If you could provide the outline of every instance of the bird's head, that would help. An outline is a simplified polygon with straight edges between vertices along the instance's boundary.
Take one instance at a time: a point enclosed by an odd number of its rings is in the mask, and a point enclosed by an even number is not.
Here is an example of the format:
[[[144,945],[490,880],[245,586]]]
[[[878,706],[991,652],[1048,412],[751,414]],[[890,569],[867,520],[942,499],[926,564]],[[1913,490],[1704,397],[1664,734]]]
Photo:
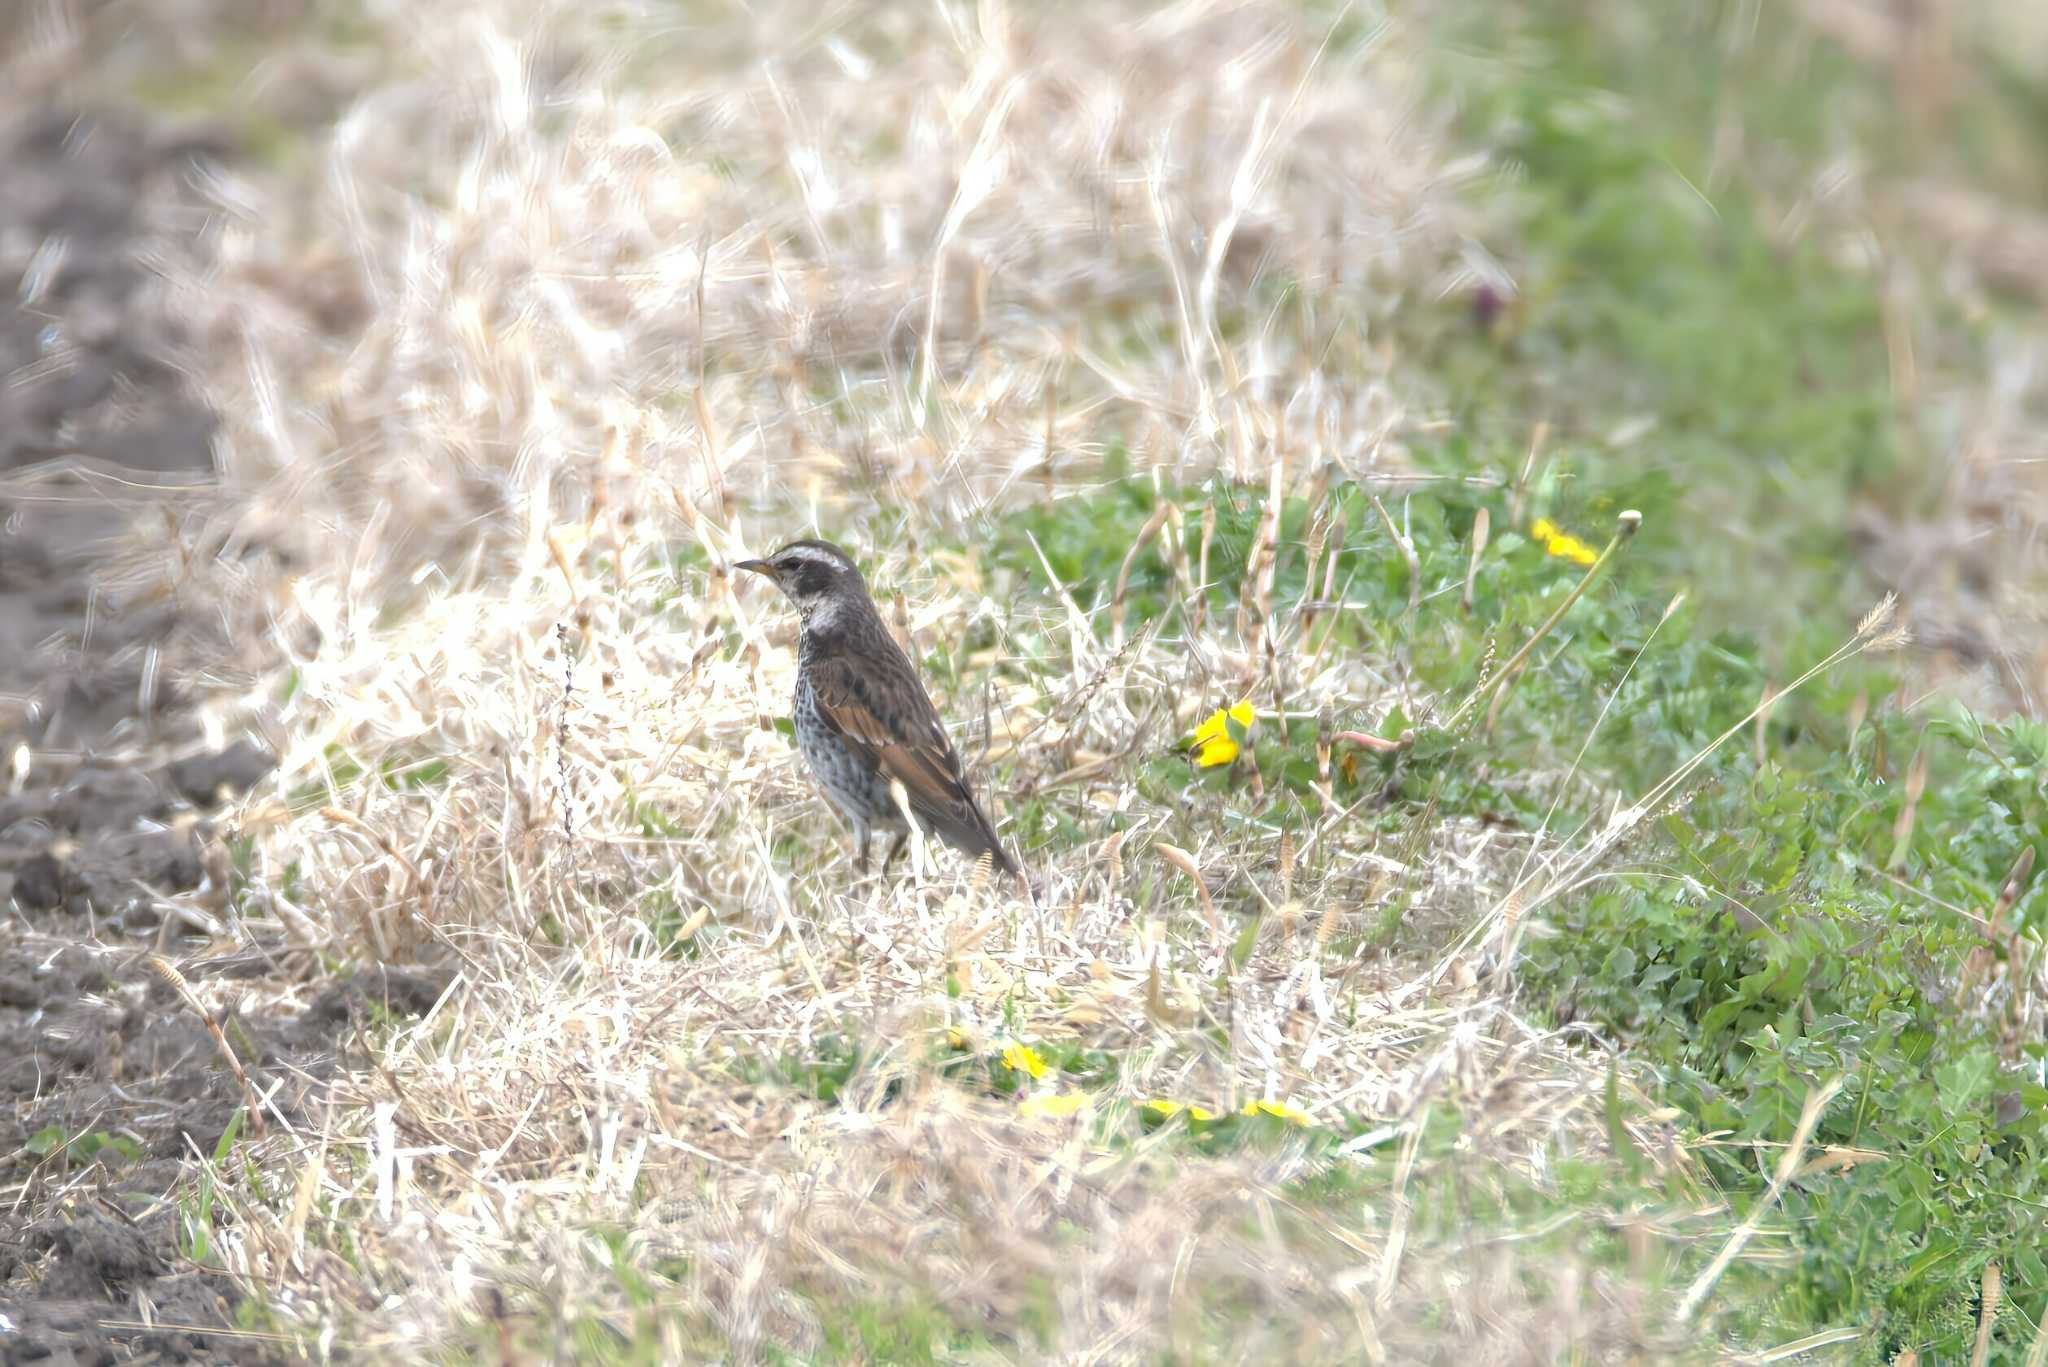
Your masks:
[[[860,601],[867,595],[863,578],[851,558],[836,546],[820,540],[800,540],[786,545],[768,557],[737,562],[735,568],[759,574],[773,581],[797,608],[800,618],[809,623],[832,604],[849,600]]]

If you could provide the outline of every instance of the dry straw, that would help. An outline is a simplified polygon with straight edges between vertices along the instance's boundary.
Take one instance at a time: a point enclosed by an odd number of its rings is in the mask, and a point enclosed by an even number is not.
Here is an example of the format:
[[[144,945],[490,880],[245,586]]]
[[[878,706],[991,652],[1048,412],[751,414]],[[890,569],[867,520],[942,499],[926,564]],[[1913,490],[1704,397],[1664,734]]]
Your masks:
[[[164,958],[153,955],[147,959],[149,969],[169,987],[203,1024],[240,1088],[244,1099],[244,1107],[252,1134],[261,1137],[265,1132],[265,1124],[257,1096],[246,1071],[214,1015],[207,1011],[181,972]]]
[[[346,963],[433,956],[463,973],[434,1012],[365,1041],[373,1066],[339,1073],[284,1169],[235,1193],[251,1215],[223,1232],[237,1280],[294,1330],[377,1357],[449,1350],[480,1324],[504,1350],[531,1325],[640,1324],[614,1256],[660,1292],[659,1356],[744,1358],[821,1344],[835,1312],[917,1291],[960,1323],[1067,1358],[1212,1352],[1194,1306],[1238,1304],[1237,1355],[1402,1361],[1446,1349],[1486,1362],[1600,1335],[1669,1348],[1638,1288],[1602,1269],[1529,1277],[1515,1241],[1459,1241],[1417,1220],[1431,1110],[1469,1116],[1465,1182],[1517,1186],[1605,1134],[1593,1116],[1600,1070],[1516,1013],[1504,982],[1433,985],[1428,966],[1360,955],[1383,898],[1425,888],[1440,914],[1467,918],[1503,894],[1505,853],[1490,832],[1424,817],[1391,858],[1346,810],[1295,837],[1268,820],[1256,782],[1160,798],[1144,768],[1223,694],[1301,716],[1383,717],[1396,662],[1330,648],[1360,554],[1400,557],[1419,610],[1423,569],[1390,513],[1348,535],[1329,482],[1399,478],[1411,383],[1372,320],[1457,280],[1458,192],[1395,28],[1358,37],[1287,3],[726,7],[682,32],[667,9],[467,1],[364,7],[341,55],[318,24],[297,39],[356,74],[341,117],[284,160],[218,180],[218,271],[182,283],[222,430],[223,483],[131,559],[124,587],[201,601],[242,652],[200,640],[166,658],[220,730],[259,725],[283,751],[254,844],[244,928]],[[954,669],[942,703],[998,814],[1041,811],[1045,826],[1006,832],[1029,849],[1041,908],[934,848],[895,880],[863,879],[778,732],[794,664],[786,614],[732,582],[732,560],[811,527],[851,543],[915,640],[941,643]],[[1259,518],[1246,581],[1215,586],[1218,515],[1160,501],[1120,565],[1062,583],[1048,554],[985,555],[995,517],[1093,489],[1112,444],[1173,482],[1237,475]],[[1154,1097],[1383,1121],[1343,1161],[1374,1166],[1395,1138],[1403,1202],[1334,1219],[1279,1194],[1312,1165],[1302,1148],[1218,1158],[1142,1136],[1134,1153],[1089,1127]],[[1032,1112],[939,1075],[959,1039],[1086,1044],[1119,1058],[1116,1084],[1069,1115],[1034,1078]],[[1147,555],[1161,555],[1175,600],[1159,622],[1127,621],[1127,585]],[[1313,936],[1251,933],[1274,874]],[[1291,496],[1326,530],[1308,560],[1277,531]],[[1312,612],[1275,602],[1281,565],[1321,579]],[[805,1085],[853,1042],[866,1053],[835,1096]],[[1429,1307],[1447,1285],[1471,1288],[1449,1328]],[[600,1258],[591,1230],[627,1233]]]

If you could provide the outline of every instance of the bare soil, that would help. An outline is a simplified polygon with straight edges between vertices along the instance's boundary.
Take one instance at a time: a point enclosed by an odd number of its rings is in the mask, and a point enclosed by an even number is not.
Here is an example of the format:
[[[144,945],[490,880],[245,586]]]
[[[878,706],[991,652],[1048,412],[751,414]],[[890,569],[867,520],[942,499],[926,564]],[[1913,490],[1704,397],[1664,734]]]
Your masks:
[[[277,964],[260,950],[225,959],[185,958],[199,946],[166,898],[227,877],[212,819],[218,805],[263,781],[275,760],[249,739],[208,751],[163,679],[175,608],[103,592],[101,573],[141,489],[174,509],[179,490],[210,478],[215,417],[190,393],[177,360],[187,342],[162,304],[148,263],[164,252],[203,250],[203,225],[182,191],[189,170],[224,149],[120,115],[70,110],[0,113],[0,488],[0,1364],[281,1360],[270,1340],[219,1334],[236,1324],[236,1291],[226,1275],[195,1260],[189,1221],[200,1157],[210,1158],[243,1098],[206,1027],[148,967],[149,954],[164,953],[196,983],[235,975],[277,979]],[[226,1023],[254,1083],[290,1119],[356,1034],[349,1020],[369,992],[397,1011],[424,1010],[446,980],[396,974],[329,987],[296,1012],[265,1009]]]

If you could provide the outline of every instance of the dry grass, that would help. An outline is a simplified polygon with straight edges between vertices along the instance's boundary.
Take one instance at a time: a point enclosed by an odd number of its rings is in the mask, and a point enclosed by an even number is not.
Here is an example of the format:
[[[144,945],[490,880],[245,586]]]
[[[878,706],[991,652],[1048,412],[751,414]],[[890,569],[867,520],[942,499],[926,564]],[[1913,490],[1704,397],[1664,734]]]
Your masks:
[[[1219,469],[1269,500],[1331,476],[1398,477],[1406,390],[1373,320],[1461,275],[1456,181],[1418,104],[1397,30],[1363,45],[1288,5],[630,7],[349,4],[359,90],[302,157],[210,187],[223,210],[217,277],[183,282],[227,429],[221,492],[135,556],[129,590],[169,592],[253,647],[238,660],[196,643],[181,662],[216,728],[259,727],[284,756],[275,785],[243,814],[254,862],[239,924],[307,977],[321,964],[453,960],[459,984],[426,1020],[392,1029],[331,1101],[256,1146],[269,1191],[223,1174],[229,1268],[310,1343],[388,1352],[572,1348],[564,1326],[600,1324],[681,1357],[819,1350],[849,1312],[913,1295],[998,1345],[1091,1361],[1167,1354],[1515,1362],[1680,1351],[1637,1282],[1444,1223],[1415,1193],[1453,1179],[1419,1140],[1432,1113],[1464,1117],[1459,1183],[1508,1187],[1607,1146],[1598,1060],[1527,1025],[1478,960],[1408,965],[1347,954],[1390,896],[1420,892],[1445,921],[1469,925],[1522,851],[1475,827],[1390,853],[1335,818],[1300,843],[1207,797],[1159,803],[1133,783],[1137,763],[1226,697],[1377,718],[1402,688],[1394,660],[1316,656],[1253,582],[1235,614],[1184,605],[1187,638],[1141,623],[1114,649],[1091,626],[1111,590],[1002,576],[975,552],[992,511],[1086,488],[1112,442],[1176,480]],[[739,552],[815,527],[856,547],[922,642],[980,640],[947,704],[1000,817],[1029,793],[1097,838],[1033,850],[1036,902],[987,886],[945,855],[899,882],[862,881],[775,731],[792,672],[790,623],[724,572]],[[1304,1206],[1287,1184],[1331,1163],[1302,1145],[1209,1156],[1174,1132],[1117,1145],[1093,1122],[1153,1096],[1229,1109],[1257,1099],[1380,1124],[1335,1163],[1386,1196]],[[1075,1040],[1116,1055],[1120,1074],[1080,1117],[1038,1117],[940,1078],[951,1029],[975,1048]],[[841,1034],[875,1054],[831,1103],[762,1076]],[[1687,1169],[1660,1135],[1640,1134],[1649,1161]],[[1154,852],[1155,841],[1190,851],[1198,884]]]

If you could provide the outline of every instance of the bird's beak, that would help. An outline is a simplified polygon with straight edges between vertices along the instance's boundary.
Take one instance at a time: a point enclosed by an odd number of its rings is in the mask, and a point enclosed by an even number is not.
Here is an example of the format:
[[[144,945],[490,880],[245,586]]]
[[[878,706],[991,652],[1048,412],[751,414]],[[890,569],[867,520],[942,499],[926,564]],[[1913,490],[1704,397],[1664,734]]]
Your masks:
[[[752,572],[772,579],[776,578],[775,571],[768,561],[757,559],[750,559],[734,563],[733,568]]]

